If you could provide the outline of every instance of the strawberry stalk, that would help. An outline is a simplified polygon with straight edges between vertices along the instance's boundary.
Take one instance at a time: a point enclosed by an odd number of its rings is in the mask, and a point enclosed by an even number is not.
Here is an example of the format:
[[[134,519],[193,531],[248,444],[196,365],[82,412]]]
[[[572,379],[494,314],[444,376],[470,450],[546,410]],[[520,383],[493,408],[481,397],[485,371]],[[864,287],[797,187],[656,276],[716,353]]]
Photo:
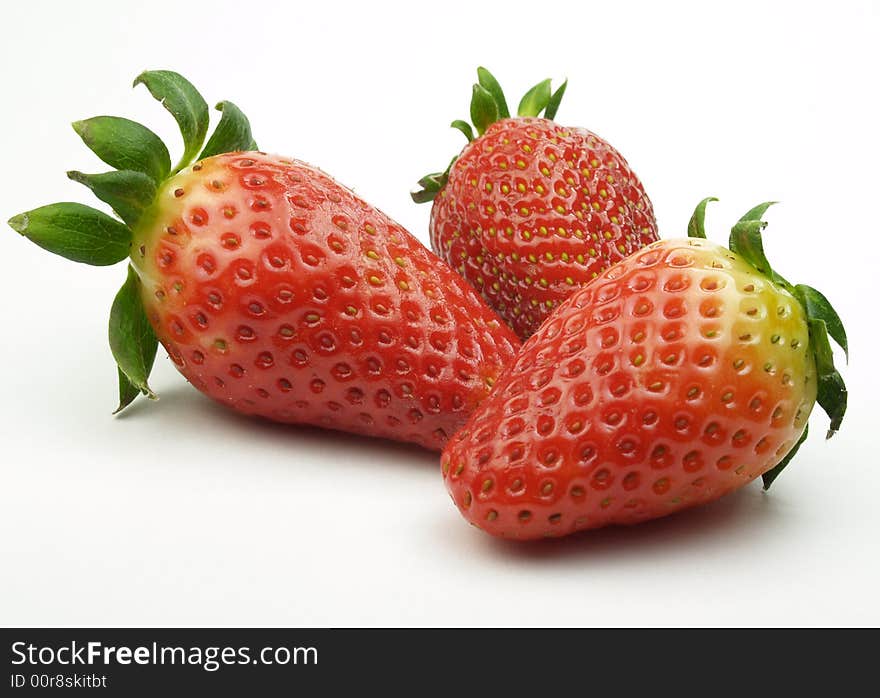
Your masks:
[[[510,118],[510,113],[504,93],[496,78],[485,67],[477,67],[478,82],[473,85],[470,107],[471,124],[463,120],[454,120],[450,126],[460,131],[470,144],[475,138],[474,129],[478,137],[482,135],[490,125],[500,120]],[[567,79],[556,91],[551,93],[551,79],[545,79],[528,90],[519,103],[517,113],[518,117],[537,117],[543,115],[547,119],[554,119],[567,86]],[[420,189],[410,194],[415,203],[426,203],[432,201],[446,184],[450,169],[458,157],[454,157],[444,172],[430,173],[418,181]]]
[[[847,389],[842,377],[835,367],[829,336],[843,351],[848,362],[848,345],[846,333],[840,317],[826,297],[813,287],[802,284],[792,284],[772,268],[763,249],[762,233],[768,223],[762,220],[763,215],[774,202],[765,202],[753,208],[743,215],[731,230],[729,241],[730,250],[740,255],[759,272],[793,296],[801,305],[806,316],[809,332],[809,349],[815,361],[817,373],[817,401],[830,419],[830,424],[825,436],[830,439],[840,428],[847,406]],[[705,213],[708,203],[717,199],[711,197],[699,202],[688,226],[688,236],[696,238],[705,238]],[[780,463],[763,475],[764,490],[768,488],[792,459],[807,436],[806,428],[797,443]]]
[[[170,153],[160,138],[144,125],[121,117],[99,116],[73,123],[73,128],[87,146],[113,170],[97,174],[69,171],[67,177],[88,187],[99,200],[111,207],[117,218],[80,203],[64,202],[47,205],[12,217],[8,222],[13,229],[44,249],[76,262],[97,266],[113,265],[130,257],[136,230],[155,202],[157,193],[165,181],[197,160],[222,153],[256,149],[248,120],[234,104],[227,101],[216,104],[222,118],[205,144],[210,122],[208,105],[192,84],[174,71],[144,71],[133,84],[144,84],[152,95],[169,111],[178,124],[184,147],[180,161],[172,168]],[[139,276],[130,263],[126,278],[111,307],[108,332],[111,350],[117,364],[119,385],[119,413],[140,394],[156,399],[148,381],[157,350],[158,341],[148,320],[141,299]]]

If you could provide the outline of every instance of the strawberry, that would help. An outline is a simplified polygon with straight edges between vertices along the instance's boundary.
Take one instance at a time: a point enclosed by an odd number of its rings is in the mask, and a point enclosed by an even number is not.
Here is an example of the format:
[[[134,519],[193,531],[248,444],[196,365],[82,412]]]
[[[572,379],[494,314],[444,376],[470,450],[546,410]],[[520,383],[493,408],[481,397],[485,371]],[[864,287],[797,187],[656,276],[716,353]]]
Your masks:
[[[621,154],[602,138],[584,129],[561,126],[553,120],[567,85],[567,81],[551,95],[551,80],[545,80],[529,90],[520,103],[517,117],[511,118],[500,84],[485,68],[478,68],[478,83],[474,85],[470,112],[478,137],[468,123],[458,120],[452,123],[469,141],[445,172],[430,174],[418,182],[423,188],[411,195],[419,203],[433,200],[429,233],[433,249],[463,275],[524,340],[534,333],[548,315],[578,287],[633,252],[658,239],[652,205],[642,185]]]
[[[121,410],[140,393],[155,397],[147,382],[159,340],[180,372],[202,392],[240,412],[283,422],[310,424],[405,441],[438,450],[488,392],[500,370],[512,357],[520,342],[465,282],[400,226],[321,171],[301,162],[257,152],[247,119],[231,102],[221,103],[222,119],[199,155],[208,126],[208,107],[190,83],[175,73],[154,70],[137,78],[178,120],[186,147],[182,160],[173,170],[165,144],[143,125],[115,117],[97,117],[73,125],[88,146],[116,171],[96,175],[69,172],[115,210],[121,220],[77,203],[53,204],[13,217],[12,228],[48,250],[80,262],[104,266],[130,258],[129,274],[110,311],[110,344],[119,369]]]
[[[762,475],[766,489],[790,461],[807,434],[807,421],[816,400],[831,418],[829,437],[839,428],[846,408],[846,387],[833,362],[829,336],[847,352],[846,334],[840,319],[823,295],[809,286],[790,284],[769,266],[760,241],[766,203],[749,211],[732,229],[729,250],[702,238],[706,200],[699,205],[690,226],[691,239],[659,241],[625,259],[573,294],[523,347],[515,362],[499,378],[494,391],[447,446],[442,457],[442,473],[453,500],[467,520],[494,535],[520,539],[557,536],[610,524],[633,524],[714,500]]]

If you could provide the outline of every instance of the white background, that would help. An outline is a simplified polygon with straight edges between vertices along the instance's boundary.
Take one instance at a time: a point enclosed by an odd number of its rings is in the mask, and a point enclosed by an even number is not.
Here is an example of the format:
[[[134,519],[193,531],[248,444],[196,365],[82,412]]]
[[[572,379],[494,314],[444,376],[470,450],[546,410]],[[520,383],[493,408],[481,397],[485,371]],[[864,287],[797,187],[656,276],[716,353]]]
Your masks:
[[[142,69],[168,67],[186,74],[212,103],[231,98],[250,116],[260,147],[316,163],[426,240],[429,208],[413,206],[407,193],[420,175],[443,167],[464,142],[448,122],[465,117],[477,64],[494,71],[514,104],[525,89],[547,76],[571,81],[557,120],[592,129],[621,149],[648,188],[664,236],[682,236],[694,204],[708,194],[722,198],[709,213],[709,227],[722,240],[733,219],[759,201],[777,199],[765,238],[768,254],[785,276],[823,288],[847,323],[852,347],[850,412],[838,437],[823,443],[824,415],[815,412],[814,436],[767,496],[756,483],[716,505],[653,524],[526,546],[496,541],[464,524],[445,493],[434,453],[335,433],[249,421],[216,407],[185,383],[162,354],[151,382],[162,398],[114,418],[115,371],[106,341],[106,314],[125,269],[93,269],[52,257],[8,230],[0,233],[0,619],[2,625],[875,625],[880,623],[880,468],[876,447],[878,379],[878,87],[880,8],[873,2],[716,4],[573,2],[517,3],[287,3],[249,2],[50,3],[31,0],[0,8],[0,153],[0,219],[53,200],[90,200],[85,189],[65,179],[65,169],[102,170],[67,124],[103,112],[137,118],[177,145],[175,124],[142,87],[129,89]]]

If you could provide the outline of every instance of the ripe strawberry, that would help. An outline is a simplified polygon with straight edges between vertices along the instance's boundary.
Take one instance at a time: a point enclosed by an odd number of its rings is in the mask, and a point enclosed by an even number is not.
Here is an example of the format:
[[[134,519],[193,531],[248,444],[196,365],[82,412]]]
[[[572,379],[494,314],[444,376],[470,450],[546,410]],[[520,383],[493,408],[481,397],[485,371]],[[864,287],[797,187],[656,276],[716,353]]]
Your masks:
[[[551,96],[550,79],[533,86],[519,104],[518,117],[510,118],[503,92],[492,74],[479,67],[470,112],[479,137],[464,120],[451,123],[470,141],[445,172],[430,174],[418,182],[423,188],[411,196],[418,203],[433,200],[430,227],[432,248],[464,276],[523,339],[534,333],[551,312],[579,286],[631,253],[658,239],[652,205],[641,183],[620,153],[600,137],[582,128],[566,128],[553,121],[568,81]]]
[[[772,270],[763,253],[760,231],[766,203],[748,212],[732,230],[729,250],[703,239],[704,200],[689,226],[692,239],[659,241],[623,261],[571,296],[529,341],[461,432],[451,439],[442,457],[442,472],[454,501],[468,520],[491,534],[521,539],[560,535],[611,524],[630,524],[665,515],[718,498],[762,475],[766,488],[791,459],[807,433],[807,421],[816,399],[832,420],[829,436],[838,429],[846,409],[846,388],[834,367],[828,335],[847,351],[846,335],[839,318],[822,294],[808,286],[793,286]]]
[[[224,114],[215,132],[193,165],[209,125],[207,105],[190,84],[174,72],[147,72],[138,79],[176,116],[184,137],[187,152],[173,172],[165,145],[147,128],[121,118],[99,117],[73,125],[88,145],[109,165],[124,169],[100,175],[71,174],[113,207],[125,223],[74,202],[50,205],[12,218],[11,227],[47,249],[80,262],[110,265],[131,256],[128,278],[111,309],[110,342],[119,367],[121,410],[140,392],[154,397],[147,382],[159,339],[182,374],[201,391],[238,411],[284,422],[305,423],[412,442],[438,450],[488,392],[501,367],[511,360],[519,341],[464,281],[400,226],[322,172],[304,163],[256,152],[247,120],[229,101],[220,105]]]

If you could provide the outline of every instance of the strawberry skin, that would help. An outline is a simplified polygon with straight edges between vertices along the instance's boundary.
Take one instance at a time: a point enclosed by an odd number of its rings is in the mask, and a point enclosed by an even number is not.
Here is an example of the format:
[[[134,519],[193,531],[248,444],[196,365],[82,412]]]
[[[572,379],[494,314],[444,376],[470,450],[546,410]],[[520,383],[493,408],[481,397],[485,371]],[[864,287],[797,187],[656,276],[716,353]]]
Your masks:
[[[430,230],[432,248],[481,292],[484,298],[524,340],[536,331],[547,316],[576,289],[633,252],[659,239],[652,205],[640,181],[621,154],[602,138],[584,129],[564,127],[549,118],[517,117],[495,120],[462,150],[447,172],[427,184],[434,185]]]
[[[485,396],[503,366],[510,361],[519,342],[471,289],[404,229],[322,172],[304,163],[253,152],[220,155],[201,161],[169,180],[159,193],[155,209],[135,234],[134,264],[142,281],[142,299],[152,325],[176,366],[199,390],[241,412],[284,422],[305,423],[416,443],[438,449]]]
[[[804,434],[819,386],[828,387],[828,366],[817,373],[817,356],[828,342],[824,322],[813,317],[780,277],[768,278],[743,257],[704,239],[659,241],[626,259],[571,296],[525,345],[512,366],[499,378],[494,392],[450,442],[442,457],[442,474],[455,503],[467,520],[493,535],[522,539],[556,536],[612,524],[634,524],[716,499],[764,474],[767,485],[790,458]],[[844,412],[832,410],[832,429],[836,429]]]
[[[658,239],[652,206],[641,184],[622,156],[609,144],[585,129],[567,128],[545,119],[513,118],[493,123],[484,135],[467,145],[449,172],[449,180],[433,202],[430,226],[432,247],[480,291],[484,297],[523,339],[531,335],[549,314],[578,287],[633,252]]]

